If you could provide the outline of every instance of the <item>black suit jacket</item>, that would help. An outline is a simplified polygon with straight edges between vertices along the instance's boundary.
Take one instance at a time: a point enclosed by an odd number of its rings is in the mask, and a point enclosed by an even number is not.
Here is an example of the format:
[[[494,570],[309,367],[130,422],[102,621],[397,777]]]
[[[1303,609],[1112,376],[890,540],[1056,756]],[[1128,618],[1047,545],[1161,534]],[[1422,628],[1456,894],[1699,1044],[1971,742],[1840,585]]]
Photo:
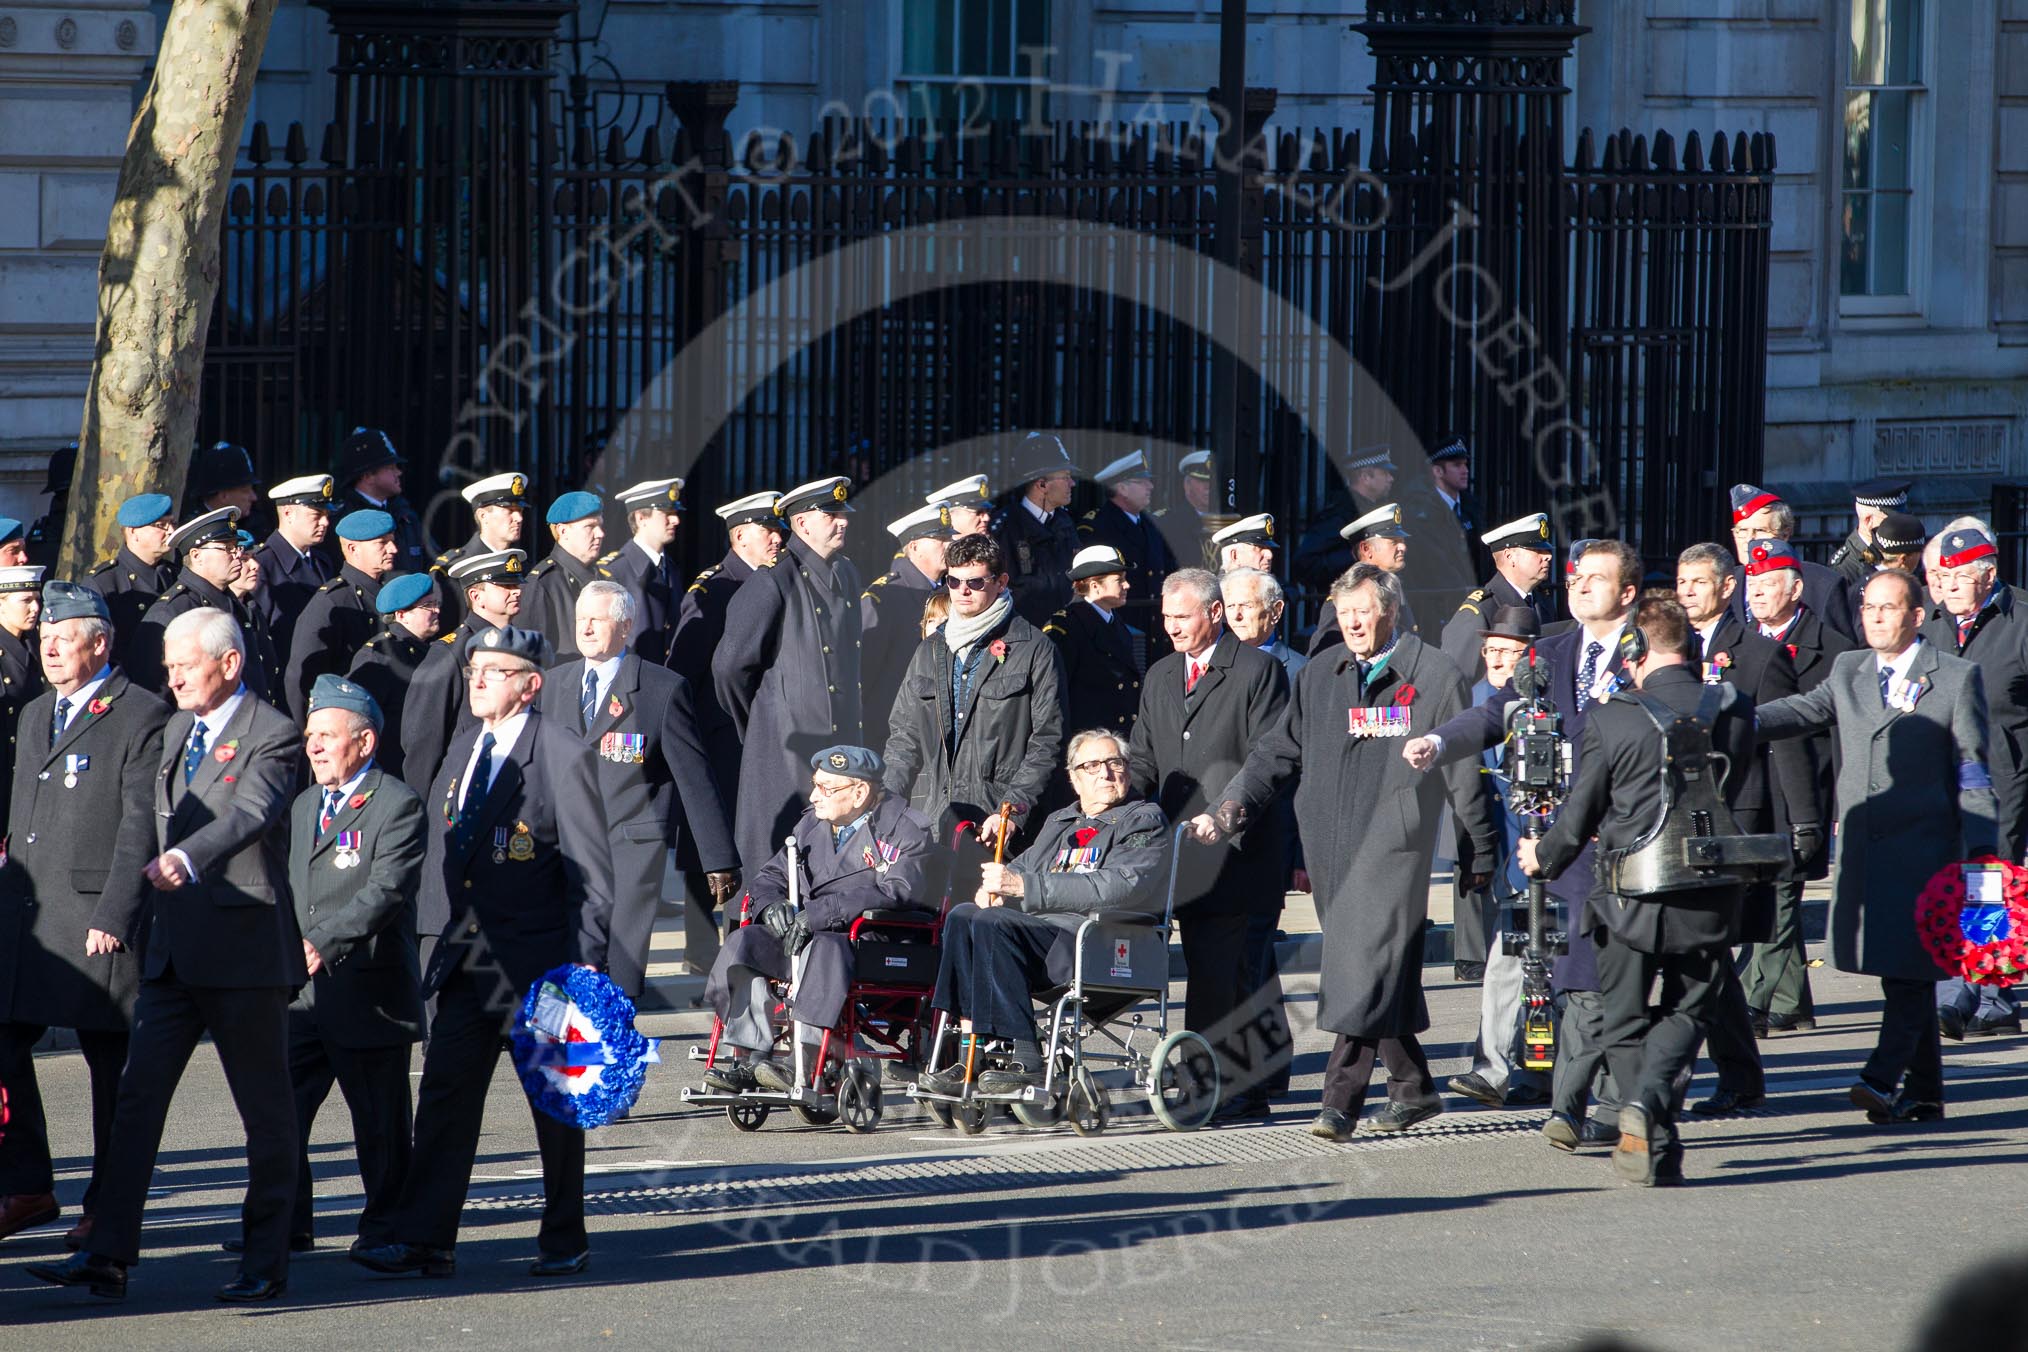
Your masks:
[[[1135,794],[1154,800],[1173,823],[1216,807],[1206,796],[1221,790],[1242,770],[1250,752],[1281,719],[1289,701],[1290,685],[1280,661],[1222,632],[1195,687],[1185,694],[1187,657],[1174,652],[1150,666],[1131,740],[1130,757]],[[1184,914],[1232,913],[1251,909],[1280,910],[1288,868],[1284,813],[1262,813],[1245,832],[1211,847],[1187,845],[1178,880],[1177,910]]]
[[[1652,721],[1630,698],[1615,697],[1593,708],[1586,721],[1580,769],[1554,824],[1539,843],[1538,858],[1545,872],[1554,877],[1569,868],[1595,837],[1600,850],[1626,848],[1641,838],[1656,819],[1662,804],[1663,743]],[[1670,894],[1666,899],[1639,898],[1623,912],[1607,899],[1602,880],[1595,887],[1591,908],[1594,916],[1631,947],[1646,953],[1685,952],[1724,946],[1734,941],[1743,889],[1736,885]],[[1743,780],[1736,768],[1752,764],[1754,736],[1753,702],[1742,693],[1718,717],[1712,729],[1712,746],[1729,759],[1723,794],[1730,802]],[[1681,666],[1651,671],[1641,691],[1678,713],[1695,710],[1705,690],[1692,667]]]
[[[1814,815],[1816,768],[1813,749],[1802,739],[1787,739],[1761,746],[1742,772],[1732,805],[1744,831],[1756,833],[1783,831],[1800,822],[1824,827],[1827,819]],[[1705,680],[1726,679],[1759,706],[1800,692],[1793,663],[1785,647],[1740,623],[1729,610],[1720,619],[1702,653]]]
[[[1124,735],[1131,732],[1142,702],[1142,676],[1136,661],[1134,633],[1121,614],[1108,622],[1095,607],[1080,598],[1053,615],[1043,631],[1055,644],[1065,675],[1065,726],[1073,732],[1101,728]]]
[[[662,664],[666,657],[677,614],[673,567],[664,553],[660,570],[644,550],[630,540],[598,561],[608,572],[611,578],[627,588],[635,601],[636,615],[632,641],[633,649],[651,664]]]
[[[421,1037],[423,1015],[417,954],[417,896],[425,852],[423,803],[400,779],[371,767],[354,792],[341,803],[328,831],[317,830],[325,790],[314,783],[298,796],[291,815],[290,880],[299,929],[323,960],[320,970],[297,995],[297,1006],[308,1011],[322,1034],[339,1047],[362,1048],[407,1045]],[[339,867],[341,836],[357,833],[352,865]]]
[[[1856,644],[1859,640],[1860,632],[1852,591],[1841,574],[1823,565],[1804,561],[1800,570],[1804,585],[1802,604],[1833,629]],[[1735,587],[1731,610],[1744,625],[1754,621],[1746,607],[1746,579],[1743,566],[1735,566],[1732,572]]]

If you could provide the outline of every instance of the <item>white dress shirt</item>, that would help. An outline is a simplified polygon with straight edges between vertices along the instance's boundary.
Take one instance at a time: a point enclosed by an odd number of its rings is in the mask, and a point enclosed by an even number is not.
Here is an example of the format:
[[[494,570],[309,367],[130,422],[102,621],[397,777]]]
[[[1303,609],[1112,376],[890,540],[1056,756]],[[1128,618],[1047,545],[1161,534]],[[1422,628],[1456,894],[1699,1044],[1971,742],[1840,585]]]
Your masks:
[[[68,700],[62,731],[66,731],[87,706],[98,690],[110,676],[111,668],[110,664],[101,667],[98,673],[71,694],[58,696],[59,701]]]
[[[247,695],[247,689],[243,684],[211,713],[198,716],[193,722],[191,736],[194,737],[196,724],[201,722],[205,728],[205,755],[212,755],[217,746],[220,733],[236,713],[240,704]],[[184,872],[192,882],[199,876],[188,855],[180,847],[172,847],[164,853],[176,858]],[[187,737],[181,748],[181,756],[187,757],[192,739]],[[181,759],[171,767],[170,773],[181,777]]]
[[[528,710],[523,711],[508,718],[491,730],[495,740],[489,764],[489,771],[484,788],[488,793],[504,762],[511,753],[528,722]],[[487,729],[482,727],[475,737],[462,774],[459,779],[454,809],[461,809],[468,794],[479,754],[480,744]]]

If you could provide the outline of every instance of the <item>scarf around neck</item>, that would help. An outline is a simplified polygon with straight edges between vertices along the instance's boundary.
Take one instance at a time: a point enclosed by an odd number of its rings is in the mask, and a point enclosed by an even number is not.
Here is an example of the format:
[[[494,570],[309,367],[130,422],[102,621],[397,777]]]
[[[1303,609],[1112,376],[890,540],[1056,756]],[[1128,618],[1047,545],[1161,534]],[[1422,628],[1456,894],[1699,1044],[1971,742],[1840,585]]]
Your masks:
[[[954,610],[944,624],[942,633],[947,646],[954,656],[959,655],[999,625],[1012,610],[1011,594],[1003,592],[999,598],[978,616],[969,618],[958,615]]]

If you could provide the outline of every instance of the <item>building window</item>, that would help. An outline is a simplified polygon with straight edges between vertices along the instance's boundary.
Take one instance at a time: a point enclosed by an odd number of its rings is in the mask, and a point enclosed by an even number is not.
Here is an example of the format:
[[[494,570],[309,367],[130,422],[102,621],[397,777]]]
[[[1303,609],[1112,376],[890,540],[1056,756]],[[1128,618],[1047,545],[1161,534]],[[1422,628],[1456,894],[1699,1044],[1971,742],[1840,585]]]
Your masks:
[[[910,115],[967,120],[1041,118],[1047,113],[1035,105],[1046,97],[1041,58],[1024,55],[1024,50],[1049,46],[1049,0],[904,0],[903,73],[899,79],[901,97]]]
[[[1926,177],[1916,150],[1924,114],[1924,0],[1848,0],[1848,59],[1844,102],[1839,286],[1846,313],[1906,312],[1914,308],[1923,206],[1919,196]]]

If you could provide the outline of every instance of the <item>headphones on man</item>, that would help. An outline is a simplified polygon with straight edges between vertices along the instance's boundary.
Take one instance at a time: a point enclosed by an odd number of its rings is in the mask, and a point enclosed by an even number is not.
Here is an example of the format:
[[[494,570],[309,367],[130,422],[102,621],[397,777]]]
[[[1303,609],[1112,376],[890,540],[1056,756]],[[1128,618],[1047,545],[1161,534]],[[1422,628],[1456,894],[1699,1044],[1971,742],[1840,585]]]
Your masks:
[[[1631,616],[1619,639],[1618,650],[1623,666],[1630,668],[1642,661],[1649,654],[1649,645],[1645,632],[1632,622]]]

